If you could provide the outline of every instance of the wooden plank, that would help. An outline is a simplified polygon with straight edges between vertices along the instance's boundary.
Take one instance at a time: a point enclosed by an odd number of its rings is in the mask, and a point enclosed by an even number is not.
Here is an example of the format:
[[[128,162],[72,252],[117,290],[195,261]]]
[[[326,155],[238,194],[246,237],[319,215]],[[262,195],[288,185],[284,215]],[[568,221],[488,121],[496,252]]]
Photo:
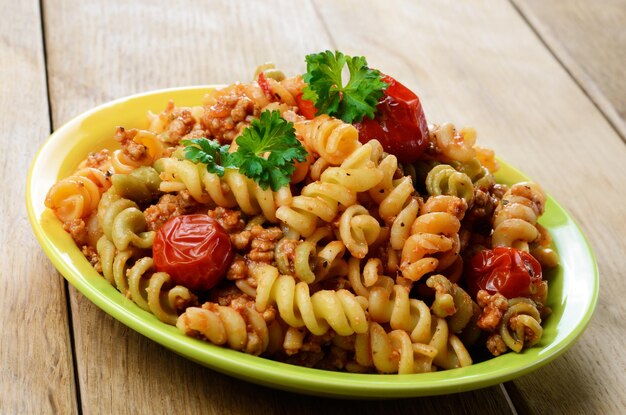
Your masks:
[[[366,7],[356,7],[358,2],[345,0],[333,3],[317,1],[317,6],[327,26],[342,29],[333,31],[334,40],[342,51],[367,55],[371,66],[381,68],[401,80],[420,95],[430,122],[452,121],[459,125],[473,125],[479,132],[479,143],[492,148],[504,159],[519,167],[537,181],[572,213],[588,238],[597,256],[602,280],[599,303],[593,321],[575,346],[562,357],[538,371],[513,382],[516,407],[538,413],[621,413],[626,408],[623,392],[626,388],[626,355],[621,338],[625,328],[622,316],[626,315],[622,294],[626,289],[626,237],[625,199],[622,190],[626,184],[626,146],[599,111],[508,2],[474,1],[470,4],[453,1],[437,2],[437,8],[424,3],[408,1],[373,3]]]
[[[512,0],[524,17],[555,55],[567,69],[621,135],[626,141],[626,78],[623,73],[626,62],[626,32],[624,28],[626,20],[626,0],[611,0],[599,2],[591,0],[550,1],[538,0]]]
[[[145,90],[191,84],[224,83],[249,79],[257,64],[272,59],[288,73],[303,71],[305,53],[335,47],[311,5],[286,1],[262,2],[211,2],[158,1],[140,6],[119,0],[95,3],[67,0],[47,3],[45,11],[53,122],[55,128],[74,115],[104,101]],[[184,412],[189,413],[313,413],[322,405],[327,413],[353,412],[376,413],[384,409],[395,413],[436,412],[451,412],[468,407],[488,413],[508,412],[508,405],[499,387],[439,398],[385,402],[340,401],[307,397],[267,389],[226,377],[182,359],[128,329],[103,313],[72,288],[71,296],[81,397],[84,413]]]
[[[30,228],[24,207],[26,178],[29,166],[38,148],[50,133],[44,57],[39,5],[37,1],[9,2],[3,6],[4,17],[0,29],[0,123],[2,130],[0,141],[5,149],[0,157],[0,172],[2,179],[0,195],[0,208],[4,216],[0,223],[0,245],[4,248],[0,259],[2,274],[2,286],[0,290],[0,301],[3,311],[0,355],[0,413],[77,413],[70,335],[64,282],[44,254]]]

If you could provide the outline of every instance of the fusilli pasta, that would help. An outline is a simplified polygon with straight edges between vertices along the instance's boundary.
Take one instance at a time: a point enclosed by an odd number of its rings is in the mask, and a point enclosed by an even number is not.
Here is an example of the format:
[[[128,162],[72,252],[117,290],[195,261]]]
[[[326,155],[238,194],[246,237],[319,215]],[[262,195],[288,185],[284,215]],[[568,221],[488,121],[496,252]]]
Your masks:
[[[288,78],[269,63],[258,68],[251,83],[237,83],[210,91],[200,106],[179,107],[171,100],[160,114],[148,113],[148,129],[114,129],[113,137],[118,147],[90,154],[73,174],[58,181],[49,191],[45,201],[103,277],[125,296],[163,322],[178,327],[183,333],[210,343],[287,362],[354,372],[417,373],[468,366],[474,362],[467,347],[488,349],[495,356],[510,350],[518,353],[540,342],[543,320],[547,315],[547,281],[537,280],[528,292],[506,297],[492,280],[488,285],[476,276],[478,254],[505,247],[538,260],[545,267],[557,266],[559,259],[547,230],[538,223],[548,198],[538,184],[526,182],[507,187],[496,183],[493,173],[499,168],[493,150],[477,147],[474,128],[456,129],[451,123],[424,127],[424,153],[412,163],[404,163],[407,155],[391,151],[382,137],[364,142],[361,122],[347,123],[336,117],[302,109],[306,84],[301,76]],[[245,154],[259,163],[229,164],[244,146],[239,139],[269,110],[291,131],[292,145],[302,145],[308,155],[274,164],[276,169],[293,162],[280,187],[258,180],[263,163],[274,157],[267,148]],[[202,254],[208,258],[184,277],[162,265],[163,256],[177,257],[176,242],[193,252],[177,265],[185,269]],[[208,140],[222,151],[219,157],[206,151],[203,157],[190,158],[184,148],[188,139]],[[167,234],[193,216],[202,216],[206,228],[187,227],[180,235]],[[184,278],[196,278],[208,268],[217,273],[214,284],[194,285]],[[213,232],[222,234],[221,251],[205,247]],[[164,243],[172,243],[172,252],[159,252]],[[260,139],[271,141],[274,137],[265,131]]]

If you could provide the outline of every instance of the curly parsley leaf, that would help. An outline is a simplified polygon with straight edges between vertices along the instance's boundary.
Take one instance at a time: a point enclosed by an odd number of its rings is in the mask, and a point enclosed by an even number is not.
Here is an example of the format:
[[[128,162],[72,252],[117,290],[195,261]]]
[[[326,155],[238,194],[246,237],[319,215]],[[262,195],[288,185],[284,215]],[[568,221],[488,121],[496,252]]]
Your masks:
[[[323,113],[341,118],[345,122],[351,123],[354,121],[359,122],[366,116],[373,119],[379,99],[384,95],[383,91],[389,85],[382,81],[380,72],[369,68],[365,58],[360,56],[352,57],[337,51],[333,52],[327,51],[306,56],[307,73],[303,75],[303,79],[308,85],[303,88],[303,98],[312,101],[318,110],[318,115]],[[343,86],[342,73],[345,65],[347,65],[350,77],[347,83]]]
[[[180,141],[185,147],[185,158],[195,163],[203,163],[207,165],[207,171],[216,174],[221,177],[224,175],[225,167],[229,167],[229,145],[221,145],[216,141],[203,138],[196,138],[194,139]]]
[[[238,148],[235,152],[229,153],[229,145],[221,145],[216,141],[201,138],[189,140],[185,140],[181,142],[185,147],[185,158],[195,163],[204,163],[210,173],[214,173],[221,177],[224,173],[226,168],[238,168],[241,173],[254,180],[264,189],[270,188],[275,191],[288,184],[295,169],[295,161],[306,161],[307,152],[296,137],[293,123],[284,120],[278,111],[263,111],[258,119],[253,120],[250,126],[246,128],[236,140]]]
[[[236,140],[238,147],[236,152],[230,154],[229,160],[232,165],[239,168],[240,172],[256,181],[264,189],[270,188],[275,191],[289,183],[291,176],[295,169],[295,161],[306,161],[307,152],[296,137],[293,124],[283,119],[278,111],[263,111],[258,119],[253,120],[250,126],[246,128]]]

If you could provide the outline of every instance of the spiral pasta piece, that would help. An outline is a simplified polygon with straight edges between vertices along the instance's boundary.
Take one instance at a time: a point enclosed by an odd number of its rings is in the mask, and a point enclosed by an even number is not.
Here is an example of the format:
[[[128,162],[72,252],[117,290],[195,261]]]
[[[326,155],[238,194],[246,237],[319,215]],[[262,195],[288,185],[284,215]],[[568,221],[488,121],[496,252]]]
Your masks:
[[[157,171],[151,167],[143,166],[134,170],[128,174],[115,174],[111,177],[111,181],[116,193],[123,197],[134,201],[138,203],[145,203],[155,198],[158,194],[161,180]]]
[[[338,167],[329,167],[321,175],[319,180],[308,185],[303,188],[300,195],[294,197],[289,205],[279,207],[275,216],[284,223],[305,237],[311,236],[318,226],[319,220],[328,223],[334,221],[339,211],[339,205],[350,210],[357,201],[357,193],[369,190],[378,184],[382,178],[382,173],[376,167],[374,162],[381,149],[378,142],[361,146],[355,151]],[[346,246],[351,252],[354,245],[344,239]],[[368,223],[368,229],[376,226],[372,223]],[[355,224],[358,228],[361,224]],[[343,235],[348,237],[349,233]]]
[[[151,248],[154,240],[155,235],[155,231],[147,231],[147,225],[145,217],[143,213],[135,202],[122,198],[116,194],[111,192],[107,192],[100,202],[98,209],[98,219],[105,236],[114,243],[116,248],[121,251],[125,250],[131,245],[138,248]]]
[[[474,196],[474,189],[472,181],[468,175],[455,169],[451,165],[441,164],[431,169],[426,178],[426,189],[431,196],[444,195],[453,195],[464,199],[470,206]]]
[[[538,241],[530,247],[530,252],[540,263],[543,267],[552,268],[558,266],[560,261],[558,253],[550,247],[552,239],[550,235],[546,229],[537,222],[536,227],[539,232],[540,236]]]
[[[471,180],[474,186],[485,191],[491,188],[495,183],[495,178],[489,169],[483,166],[477,157],[465,162],[457,163],[456,162],[454,167],[460,172],[466,174]]]
[[[45,203],[46,207],[50,208],[61,221],[66,222],[76,219],[86,218],[96,209],[103,193],[110,188],[111,184],[110,176],[100,170],[90,167],[86,167],[77,171],[72,175],[55,183],[48,192],[46,196]]]
[[[324,222],[332,222],[338,214],[340,204],[345,207],[353,206],[356,202],[356,192],[340,184],[336,183],[321,181],[317,181],[306,186],[302,190],[300,196],[295,196],[289,206],[280,206],[276,212],[276,217],[306,237],[310,236],[314,233],[318,226],[318,218]]]
[[[154,132],[147,130],[133,130],[125,131],[122,129],[116,133],[115,138],[123,143],[129,140],[138,146],[143,147],[145,151],[139,156],[132,155],[126,148],[115,150],[111,157],[111,164],[115,173],[126,174],[130,173],[135,169],[142,166],[151,166],[155,161],[163,156],[164,146],[162,142]]]
[[[263,316],[252,306],[246,306],[239,310],[226,306],[221,306],[214,303],[208,302],[199,307],[189,307],[178,318],[176,326],[187,335],[204,339],[216,345],[226,345],[230,348],[254,355],[259,355],[265,352],[270,344],[272,335],[277,331],[270,330]]]
[[[297,241],[287,236],[281,239],[276,245],[274,255],[279,273],[293,275],[300,280],[310,284],[341,275],[347,275],[347,264],[343,258],[345,251],[345,246],[342,241],[334,240],[334,234],[329,226],[317,228],[314,234],[302,241]],[[326,244],[319,243],[323,240],[330,240]],[[296,248],[286,248],[288,244]],[[291,258],[289,252],[294,251]]]
[[[373,287],[370,291],[368,310],[371,321],[382,323],[388,323],[392,329],[397,329],[407,331],[414,342],[426,342],[430,335],[431,313],[426,304],[420,300],[409,298],[409,288],[398,284],[391,286],[379,286]]]
[[[119,251],[112,242],[108,240],[106,236],[102,236],[97,242],[97,251],[100,258],[103,276],[123,294],[143,309],[152,313],[160,320],[168,324],[174,325],[178,317],[178,312],[196,299],[188,288],[180,285],[174,285],[169,275],[164,272],[155,272],[153,259],[149,257],[142,257],[136,260],[136,256],[141,256],[141,251],[132,248]]]
[[[311,151],[317,154],[332,165],[337,166],[339,165],[360,146],[358,138],[358,132],[352,124],[348,124],[338,119],[333,118],[326,115],[321,115],[311,120],[301,121],[294,124],[297,133],[302,139],[306,148]]]
[[[541,236],[536,226],[538,217],[543,213],[546,199],[546,195],[538,184],[529,182],[523,182],[514,185],[507,191],[494,211],[492,243],[494,247],[503,246],[516,248],[528,252],[530,243],[537,241]]]
[[[371,290],[375,287],[382,287],[388,291],[393,287],[394,283],[393,279],[387,276],[383,275],[383,268],[381,259],[377,258],[369,258],[361,271],[361,260],[352,256],[348,262],[348,277],[352,290],[358,295],[369,299]]]
[[[392,330],[388,334],[381,325],[371,321],[368,332],[364,334],[357,334],[355,341],[355,360],[358,365],[365,368],[374,367],[378,373],[391,373],[406,374],[427,372],[432,370],[432,362],[437,353],[435,348],[427,344],[413,344],[408,334],[402,330]]]
[[[518,353],[524,348],[531,347],[540,341],[543,333],[540,314],[534,302],[530,299],[521,297],[509,300],[509,307],[503,316],[498,328],[498,331],[502,339],[508,348]]]
[[[195,164],[188,160],[179,160],[175,158],[162,158],[155,164],[155,168],[160,172],[161,179],[160,190],[164,192],[175,192],[183,190],[188,190],[192,197],[200,203],[229,208],[237,206],[245,213],[249,215],[257,215],[261,213],[271,222],[277,222],[276,211],[278,207],[291,202],[291,193],[287,186],[274,193],[271,189],[263,189],[254,181],[245,176],[235,169],[227,169],[222,178],[206,170],[206,166],[201,163]]]
[[[263,264],[254,267],[250,270],[251,274],[257,281],[256,298],[256,309],[262,312],[271,304],[276,304],[281,318],[290,326],[295,328],[306,327],[312,334],[320,336],[324,334],[331,328],[340,335],[346,336],[367,330],[367,319],[364,311],[367,302],[366,298],[358,297],[346,290],[331,291],[327,290],[322,290],[310,295],[308,283],[298,282],[290,275],[280,275],[275,267]]]
[[[359,147],[353,152],[341,163],[340,167],[328,167],[321,175],[320,180],[323,182],[338,183],[355,192],[364,192],[370,190],[380,183],[383,178],[383,173],[377,168],[377,164],[380,159],[383,150],[381,144],[376,140],[370,140],[369,142]]]
[[[254,73],[253,80],[257,80],[260,73],[263,73],[266,78],[270,78],[277,81],[281,81],[285,79],[284,73],[276,68],[275,64],[271,62],[266,62],[266,63],[259,65],[256,69]]]
[[[339,234],[342,241],[353,256],[357,258],[363,258],[367,255],[369,248],[377,239],[381,231],[380,225],[376,219],[370,215],[366,208],[360,205],[354,205],[346,209],[339,219]]]
[[[415,193],[411,177],[406,176],[396,180],[393,179],[398,169],[397,158],[392,155],[388,155],[379,162],[378,168],[383,174],[381,181],[373,188],[369,190],[369,195],[379,206],[378,212],[380,216],[390,228],[390,244],[392,249],[401,250],[410,234],[410,224],[412,224],[418,215],[420,204],[419,199],[413,195]]]
[[[293,83],[289,84],[291,80],[280,79],[275,79],[269,75],[266,79],[271,95],[279,102],[291,107],[297,107],[297,102],[295,96],[299,90],[294,87]],[[278,76],[277,72],[272,75]]]
[[[476,157],[480,164],[486,168],[489,172],[493,174],[495,172],[499,169],[499,165],[496,159],[494,150],[478,146],[474,146],[476,153]]]
[[[433,212],[418,217],[413,224],[411,230],[411,235],[402,249],[401,262],[400,268],[404,277],[416,282],[425,274],[437,270],[441,271],[452,265],[457,259],[460,248],[458,233],[460,226],[460,221],[450,213],[442,212]]]
[[[448,213],[456,217],[460,221],[463,219],[468,208],[467,204],[464,199],[450,195],[441,195],[437,196],[431,196],[424,202],[420,209],[420,214],[423,215],[435,212],[441,212]]]
[[[447,319],[448,325],[450,330],[455,333],[459,333],[467,326],[474,315],[474,304],[470,296],[461,288],[458,285],[451,282],[444,276],[439,274],[429,277],[426,281],[427,286],[435,290],[435,299],[431,307],[433,313],[439,317]]]
[[[429,130],[431,142],[433,142],[438,152],[442,154],[446,160],[453,160],[465,162],[470,160],[477,155],[474,146],[476,139],[476,132],[474,128],[463,128],[457,131],[453,125],[449,123],[445,123],[441,125],[430,125]]]
[[[433,370],[433,364],[444,369],[472,365],[472,360],[462,343],[455,335],[450,334],[446,320],[433,316],[425,303],[419,300],[409,298],[407,287],[396,285],[391,288],[375,287],[370,293],[368,310],[371,321],[368,333],[355,335],[355,359],[358,365],[365,367],[375,367],[377,371],[384,373],[421,373]],[[381,327],[382,323],[388,323],[392,330],[389,334]]]

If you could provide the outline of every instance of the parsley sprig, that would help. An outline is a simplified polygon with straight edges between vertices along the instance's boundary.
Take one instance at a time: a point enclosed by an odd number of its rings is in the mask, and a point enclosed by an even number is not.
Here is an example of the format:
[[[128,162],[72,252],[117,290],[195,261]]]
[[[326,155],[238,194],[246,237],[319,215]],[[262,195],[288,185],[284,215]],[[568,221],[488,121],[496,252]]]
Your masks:
[[[322,53],[306,55],[307,73],[303,75],[303,79],[308,85],[303,88],[303,98],[312,101],[318,110],[318,114],[327,114],[340,118],[346,123],[359,122],[366,116],[373,119],[375,115],[377,103],[383,95],[383,91],[389,85],[381,80],[380,72],[369,68],[365,57],[359,56],[351,57],[338,51],[332,52],[327,50]],[[343,86],[342,73],[345,65],[347,65],[350,77],[347,83]]]
[[[238,147],[235,152],[229,153],[229,146],[220,144],[214,141],[203,138],[181,141],[185,147],[185,157],[193,162],[206,164],[209,172],[214,173],[221,177],[224,173],[226,168],[238,168],[241,173],[254,180],[264,189],[270,188],[275,191],[289,184],[290,178],[294,171],[296,161],[306,161],[307,152],[296,137],[293,123],[284,120],[278,111],[263,111],[258,119],[253,120],[250,126],[246,128],[236,140]]]
[[[207,171],[216,174],[221,177],[225,174],[225,167],[229,167],[228,163],[229,155],[229,145],[220,145],[217,141],[209,140],[205,138],[196,138],[189,140],[183,140],[181,143],[186,146],[185,151],[185,158],[195,163],[203,163],[207,165]]]

